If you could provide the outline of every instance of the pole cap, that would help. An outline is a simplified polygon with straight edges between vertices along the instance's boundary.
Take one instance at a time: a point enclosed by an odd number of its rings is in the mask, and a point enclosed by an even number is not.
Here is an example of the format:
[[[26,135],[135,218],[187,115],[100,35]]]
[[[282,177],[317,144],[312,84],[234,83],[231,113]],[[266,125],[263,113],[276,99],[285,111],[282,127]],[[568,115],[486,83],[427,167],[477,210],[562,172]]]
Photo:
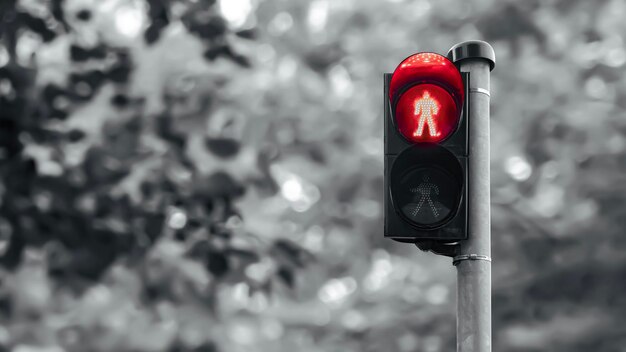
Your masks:
[[[484,59],[490,62],[490,70],[493,70],[495,66],[495,54],[494,50],[490,44],[484,41],[476,40],[472,40],[459,43],[453,46],[448,53],[446,57],[456,64],[462,60],[471,59]]]

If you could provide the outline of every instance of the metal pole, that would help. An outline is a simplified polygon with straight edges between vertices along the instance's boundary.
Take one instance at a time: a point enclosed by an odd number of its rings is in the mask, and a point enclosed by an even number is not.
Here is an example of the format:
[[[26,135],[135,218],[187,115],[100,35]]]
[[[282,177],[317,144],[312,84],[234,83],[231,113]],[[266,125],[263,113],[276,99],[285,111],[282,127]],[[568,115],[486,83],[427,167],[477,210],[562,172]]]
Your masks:
[[[489,127],[490,109],[490,72],[495,65],[495,54],[492,47],[484,41],[467,41],[456,45],[448,52],[448,57],[460,67],[461,72],[469,72],[469,110],[469,155],[468,240],[461,241],[460,254],[454,260],[457,270],[457,352],[492,352],[491,335],[491,273],[490,212],[490,136]]]

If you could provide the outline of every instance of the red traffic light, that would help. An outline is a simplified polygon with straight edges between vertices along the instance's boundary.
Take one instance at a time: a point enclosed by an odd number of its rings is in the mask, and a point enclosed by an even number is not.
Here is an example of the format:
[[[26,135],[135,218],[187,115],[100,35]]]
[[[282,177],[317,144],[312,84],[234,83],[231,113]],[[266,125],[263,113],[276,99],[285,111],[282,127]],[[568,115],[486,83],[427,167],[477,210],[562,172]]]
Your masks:
[[[458,124],[464,97],[463,82],[459,71],[447,58],[435,53],[418,53],[407,58],[399,64],[392,76],[389,88],[389,98],[392,104],[396,126],[404,138],[412,142],[428,142],[435,143],[443,141],[454,132]]]

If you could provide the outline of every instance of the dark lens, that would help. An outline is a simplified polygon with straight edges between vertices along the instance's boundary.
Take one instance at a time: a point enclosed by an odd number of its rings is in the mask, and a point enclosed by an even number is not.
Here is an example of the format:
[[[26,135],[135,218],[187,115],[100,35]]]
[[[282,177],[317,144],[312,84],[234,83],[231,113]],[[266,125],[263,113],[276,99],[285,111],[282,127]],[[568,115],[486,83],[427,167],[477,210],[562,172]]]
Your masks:
[[[420,167],[422,168],[415,168],[407,172],[401,177],[400,182],[396,196],[397,206],[405,217],[418,225],[425,226],[436,226],[443,223],[451,218],[454,214],[459,203],[460,188],[458,182],[452,176],[438,168]]]

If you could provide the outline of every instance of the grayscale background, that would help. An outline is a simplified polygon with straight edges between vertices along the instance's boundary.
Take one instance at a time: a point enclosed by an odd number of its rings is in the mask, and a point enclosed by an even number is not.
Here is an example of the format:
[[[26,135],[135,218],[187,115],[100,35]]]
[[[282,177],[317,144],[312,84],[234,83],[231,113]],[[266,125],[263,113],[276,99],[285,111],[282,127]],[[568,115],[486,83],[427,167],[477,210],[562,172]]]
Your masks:
[[[622,0],[468,1],[436,0],[312,0],[1,0],[0,5],[0,351],[28,352],[153,351],[181,352],[454,351],[456,271],[449,260],[382,237],[382,76],[415,51],[445,52],[455,43],[472,38],[490,41],[498,61],[492,75],[492,199],[494,352],[626,352],[626,79],[626,2]]]

